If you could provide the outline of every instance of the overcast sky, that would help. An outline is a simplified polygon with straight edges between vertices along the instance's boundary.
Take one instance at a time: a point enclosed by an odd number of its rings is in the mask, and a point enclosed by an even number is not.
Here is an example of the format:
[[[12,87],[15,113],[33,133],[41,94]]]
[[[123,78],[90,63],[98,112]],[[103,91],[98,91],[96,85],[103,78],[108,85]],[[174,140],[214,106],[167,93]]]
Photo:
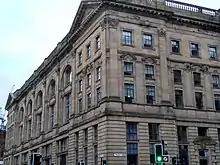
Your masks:
[[[70,28],[76,12],[80,3],[80,0],[0,0],[0,63],[0,106],[5,106],[8,94],[12,90],[12,86],[15,85],[14,90],[21,87],[26,80],[30,77],[33,72],[43,61],[55,47],[60,40],[64,37]],[[220,8],[220,1],[214,0],[210,1],[204,0],[182,0],[180,1],[216,9]]]

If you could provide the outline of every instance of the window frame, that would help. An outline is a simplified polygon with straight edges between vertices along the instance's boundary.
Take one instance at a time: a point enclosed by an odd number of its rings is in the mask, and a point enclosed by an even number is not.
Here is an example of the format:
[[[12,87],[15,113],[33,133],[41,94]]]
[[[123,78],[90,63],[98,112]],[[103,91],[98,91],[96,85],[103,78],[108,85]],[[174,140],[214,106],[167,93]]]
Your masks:
[[[209,59],[213,60],[217,60],[218,56],[217,46],[215,45],[208,45],[208,47]],[[214,48],[215,50],[214,54],[215,52],[215,57],[212,57],[211,55],[211,51],[212,53],[214,52],[209,50],[211,49]]]
[[[146,91],[146,102],[147,104],[151,104],[151,105],[155,104],[156,96],[156,87],[153,85],[146,85],[145,89]],[[153,93],[153,99],[152,102],[148,102],[148,99],[150,95],[152,98],[152,95],[148,94],[151,93]],[[148,89],[153,89],[153,91],[151,90],[149,91]]]
[[[124,61],[124,76],[130,76],[134,74],[134,63],[129,61]]]
[[[174,90],[175,100],[175,107],[178,108],[184,108],[184,97],[183,90],[177,89]],[[178,105],[177,107],[177,93],[175,92],[180,92],[181,94],[181,101],[182,101],[181,105]],[[178,96],[180,96],[179,94]]]
[[[190,42],[190,57],[193,58],[200,58],[200,44],[195,42]],[[197,50],[197,54],[195,55],[193,55],[192,51],[195,50],[195,49],[191,47],[194,46],[192,45],[197,46],[197,49],[196,52]]]
[[[122,29],[121,32],[121,44],[124,46],[132,46],[133,44],[133,30],[126,29]],[[130,36],[123,35],[125,34],[123,33],[130,33]],[[127,39],[129,37],[129,41],[127,43],[127,41],[126,37]]]
[[[142,47],[145,49],[152,49],[154,44],[152,43],[154,42],[153,35],[149,33],[145,32],[142,32]],[[146,40],[151,42],[151,44],[149,45],[146,44],[145,46],[145,42]],[[150,41],[149,39],[145,39],[145,36],[150,37]]]
[[[178,39],[171,39],[170,41],[171,49],[171,53],[174,54],[175,54],[179,55],[181,50],[181,41]],[[179,43],[178,44],[178,52],[172,51],[174,50],[173,47],[173,42]]]
[[[133,103],[134,102],[135,88],[133,83],[124,83],[124,98],[126,103]],[[131,94],[131,96],[127,96],[130,94]],[[133,88],[128,88],[131,87]],[[130,100],[127,100],[128,99]]]

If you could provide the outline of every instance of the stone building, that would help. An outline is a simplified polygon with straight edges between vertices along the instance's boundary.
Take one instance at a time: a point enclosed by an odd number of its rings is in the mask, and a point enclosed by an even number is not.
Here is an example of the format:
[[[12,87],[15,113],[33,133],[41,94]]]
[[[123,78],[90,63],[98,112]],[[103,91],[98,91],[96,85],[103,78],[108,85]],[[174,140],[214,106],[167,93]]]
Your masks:
[[[220,84],[220,56],[219,52],[220,32],[220,22],[219,11],[189,4],[168,0],[82,0],[77,13],[69,32],[21,88],[9,94],[6,108],[8,112],[8,118],[6,140],[6,148],[4,160],[6,165],[29,164],[29,157],[32,152],[40,152],[43,156],[42,160],[45,165],[58,165],[75,164],[79,161],[83,161],[89,165],[98,165],[102,159],[106,159],[109,164],[126,165],[138,165],[153,164],[154,144],[164,140],[166,149],[171,157],[178,155],[184,155],[190,165],[205,164],[216,165],[220,160],[219,146],[220,132]]]

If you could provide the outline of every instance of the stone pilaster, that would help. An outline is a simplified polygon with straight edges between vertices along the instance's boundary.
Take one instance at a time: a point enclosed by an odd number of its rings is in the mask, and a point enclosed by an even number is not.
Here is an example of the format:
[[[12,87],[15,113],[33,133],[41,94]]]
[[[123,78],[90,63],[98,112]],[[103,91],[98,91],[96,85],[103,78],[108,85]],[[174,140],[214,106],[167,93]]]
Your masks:
[[[213,100],[214,98],[211,85],[211,81],[212,83],[210,73],[205,72],[204,74],[205,84],[204,82],[205,97],[206,105],[206,109],[211,110],[209,109],[214,109],[214,105]],[[213,97],[211,97],[212,95]]]
[[[68,164],[75,164],[76,159],[75,150],[76,145],[75,147],[76,142],[75,137],[75,133],[76,132],[72,131],[69,133],[69,137],[68,150]]]
[[[59,114],[59,110],[62,110],[60,106],[60,99],[61,101],[60,97],[61,99],[60,92],[60,85],[61,87],[60,78],[60,68],[59,63],[56,69],[56,77],[55,81],[56,85],[55,89],[56,93],[55,91],[56,96],[56,100],[54,112],[54,126],[57,126],[59,122],[59,118],[58,116]]]
[[[194,107],[194,102],[195,98],[194,95],[192,75],[191,71],[188,69],[187,69],[183,72],[184,76],[184,80],[183,78],[184,82],[184,86],[185,92],[184,90],[185,105],[187,108],[192,107]]]
[[[160,72],[161,90],[161,103],[164,104],[170,104],[169,84],[168,78],[167,74],[168,75],[167,57],[167,49],[166,44],[167,40],[166,39],[166,33],[165,29],[161,28],[162,29],[158,29],[158,42],[159,46],[160,64]]]
[[[198,132],[197,127],[188,127],[188,135],[189,149],[188,147],[189,155],[189,164],[192,165],[197,165],[198,161],[198,153],[197,146],[195,146],[193,142],[196,137],[198,136]]]
[[[94,155],[93,157],[94,153],[93,140],[94,135],[93,137],[93,127],[92,126],[88,128],[88,164],[93,164],[94,160]]]
[[[148,127],[148,123],[139,123],[138,127],[139,129],[139,158],[140,164],[150,164],[150,151],[149,146],[150,148],[149,143],[149,138],[148,134],[149,136]]]

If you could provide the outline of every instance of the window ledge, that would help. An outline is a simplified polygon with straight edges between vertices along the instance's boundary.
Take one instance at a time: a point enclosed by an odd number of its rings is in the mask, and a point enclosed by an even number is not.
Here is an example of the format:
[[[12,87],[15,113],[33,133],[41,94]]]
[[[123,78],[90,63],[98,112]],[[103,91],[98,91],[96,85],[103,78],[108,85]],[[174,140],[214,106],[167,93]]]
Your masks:
[[[152,46],[148,46],[150,47],[146,46],[142,46],[143,49],[146,49],[155,51],[156,49]]]
[[[183,55],[179,52],[171,52],[171,55],[177,55],[181,56]]]
[[[131,45],[127,44],[123,44],[122,42],[122,46],[126,46],[134,48],[136,46],[132,44]]]

